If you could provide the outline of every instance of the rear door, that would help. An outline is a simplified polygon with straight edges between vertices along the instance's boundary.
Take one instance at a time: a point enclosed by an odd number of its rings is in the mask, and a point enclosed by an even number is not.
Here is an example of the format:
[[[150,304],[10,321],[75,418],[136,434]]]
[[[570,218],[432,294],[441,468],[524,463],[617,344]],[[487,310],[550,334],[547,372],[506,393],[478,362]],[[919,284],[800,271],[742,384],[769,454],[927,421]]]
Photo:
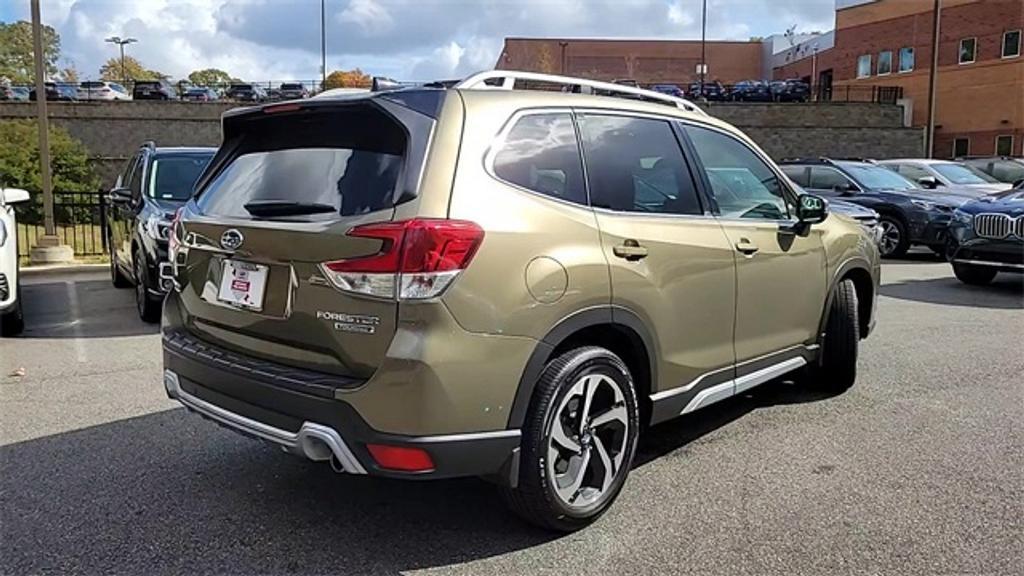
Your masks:
[[[634,312],[653,330],[656,343],[658,381],[652,386],[657,400],[671,395],[674,401],[656,403],[654,420],[677,415],[688,399],[700,391],[694,384],[714,371],[722,383],[732,378],[735,295],[735,265],[732,250],[720,224],[705,211],[697,192],[690,164],[686,161],[671,122],[664,119],[593,112],[578,114],[591,200],[596,213],[603,248],[610,267],[613,303]],[[718,383],[706,378],[701,383],[708,385]],[[662,414],[664,406],[675,410]]]
[[[307,108],[287,106],[225,119],[225,142],[198,186],[197,197],[190,205],[180,235],[185,241],[185,281],[181,295],[185,326],[200,337],[243,353],[298,367],[357,377],[369,377],[381,360],[394,334],[398,304],[384,274],[332,275],[329,263],[372,257],[391,248],[387,239],[355,236],[355,226],[392,221],[396,198],[416,175],[411,157],[422,158],[422,152],[409,151],[424,145],[423,123],[404,125],[379,107],[365,102],[343,106],[312,104]]]

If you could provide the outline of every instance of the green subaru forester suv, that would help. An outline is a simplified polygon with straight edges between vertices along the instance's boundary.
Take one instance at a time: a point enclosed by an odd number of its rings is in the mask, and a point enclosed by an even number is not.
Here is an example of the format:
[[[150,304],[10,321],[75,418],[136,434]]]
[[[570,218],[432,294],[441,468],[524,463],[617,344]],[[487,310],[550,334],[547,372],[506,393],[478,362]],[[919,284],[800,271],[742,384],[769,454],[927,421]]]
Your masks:
[[[632,87],[535,74],[493,70],[460,82],[331,96],[229,111],[223,118],[223,144],[173,223],[170,262],[161,274],[173,287],[163,308],[164,384],[169,395],[200,415],[309,459],[329,462],[339,472],[411,479],[481,476],[497,483],[510,506],[530,521],[555,530],[575,530],[597,519],[611,504],[624,485],[641,434],[650,425],[693,412],[790,372],[806,372],[808,383],[841,392],[855,380],[858,342],[872,330],[880,262],[874,241],[855,221],[828,212],[825,200],[802,193],[748,137],[682,99]]]

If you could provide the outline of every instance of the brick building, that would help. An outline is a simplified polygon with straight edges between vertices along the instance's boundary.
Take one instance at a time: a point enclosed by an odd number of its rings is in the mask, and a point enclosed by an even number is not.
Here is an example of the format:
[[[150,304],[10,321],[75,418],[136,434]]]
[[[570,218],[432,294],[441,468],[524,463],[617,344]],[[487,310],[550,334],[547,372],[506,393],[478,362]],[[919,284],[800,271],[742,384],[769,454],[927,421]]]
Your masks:
[[[937,69],[935,157],[1002,154],[1024,155],[1024,61],[1021,35],[1024,28],[1024,0],[942,0]],[[929,75],[933,57],[934,0],[837,0],[835,48],[818,57],[818,81],[851,86],[877,85],[901,86],[908,106],[912,107],[912,125],[923,126],[927,124]]]
[[[670,83],[683,86],[698,78],[698,67],[701,61],[701,43],[697,41],[591,39],[528,38],[507,38],[496,65],[496,69],[510,69],[581,76],[599,80],[611,80],[621,78],[635,78],[643,84]],[[758,41],[712,41],[706,43],[706,60],[708,67],[708,80],[716,79],[726,84],[762,77],[762,43]]]

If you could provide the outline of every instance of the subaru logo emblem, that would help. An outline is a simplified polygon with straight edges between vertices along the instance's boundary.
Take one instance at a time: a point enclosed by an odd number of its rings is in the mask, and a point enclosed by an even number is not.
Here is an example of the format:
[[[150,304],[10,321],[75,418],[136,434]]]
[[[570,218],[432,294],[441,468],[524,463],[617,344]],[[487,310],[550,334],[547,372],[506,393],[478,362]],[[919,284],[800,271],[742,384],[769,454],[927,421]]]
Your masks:
[[[240,231],[236,229],[228,229],[221,235],[220,242],[223,249],[233,251],[238,249],[244,243],[244,238]]]

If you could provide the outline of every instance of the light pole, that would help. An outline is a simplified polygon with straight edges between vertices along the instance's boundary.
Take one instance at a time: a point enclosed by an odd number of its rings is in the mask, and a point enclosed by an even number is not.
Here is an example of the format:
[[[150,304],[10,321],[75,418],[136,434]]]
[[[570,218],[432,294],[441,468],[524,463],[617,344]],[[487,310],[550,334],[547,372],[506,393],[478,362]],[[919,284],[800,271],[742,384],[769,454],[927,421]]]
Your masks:
[[[707,69],[706,60],[706,35],[707,13],[707,0],[703,0],[702,9],[702,25],[701,48],[700,84],[700,95],[703,99],[704,95],[705,77]]]
[[[105,42],[119,45],[120,55],[120,59],[122,82],[126,85],[128,85],[125,68],[125,62],[124,47],[125,45],[137,42],[137,39],[129,37],[123,39],[118,36],[113,36],[105,39]]]
[[[325,0],[321,0],[321,12],[320,14],[321,20],[321,73],[322,77],[321,90],[326,90],[326,57],[325,26]]]
[[[566,50],[569,42],[564,41],[560,41],[559,44],[561,51],[560,58],[561,56],[560,64],[561,72],[562,76],[566,74]]]
[[[934,141],[935,135],[936,100],[937,70],[939,62],[938,54],[940,43],[941,11],[941,0],[934,0],[932,40],[932,60],[929,73],[929,82],[928,97],[929,103],[927,120],[925,150],[926,158],[934,158],[935,145]]]

